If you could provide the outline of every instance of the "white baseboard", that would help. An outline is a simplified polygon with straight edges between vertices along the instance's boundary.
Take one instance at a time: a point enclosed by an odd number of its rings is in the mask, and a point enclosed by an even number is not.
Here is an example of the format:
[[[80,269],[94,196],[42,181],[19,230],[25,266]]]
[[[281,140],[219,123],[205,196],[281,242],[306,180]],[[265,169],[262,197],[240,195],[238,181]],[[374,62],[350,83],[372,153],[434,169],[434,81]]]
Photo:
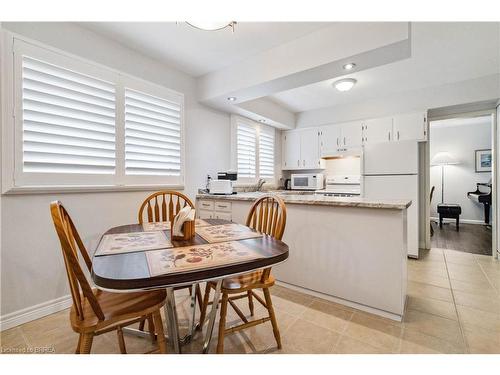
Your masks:
[[[483,222],[485,221],[479,220],[464,219],[460,218],[460,223],[470,224],[485,225],[487,225]],[[447,218],[443,219],[444,224],[445,223],[455,223],[456,220],[454,219],[450,219]],[[439,217],[430,217],[432,218],[429,218],[437,223],[439,223]]]
[[[43,317],[60,311],[72,306],[72,299],[70,295],[67,295],[62,297],[33,306],[10,313],[0,317],[0,331],[12,328],[17,326]]]

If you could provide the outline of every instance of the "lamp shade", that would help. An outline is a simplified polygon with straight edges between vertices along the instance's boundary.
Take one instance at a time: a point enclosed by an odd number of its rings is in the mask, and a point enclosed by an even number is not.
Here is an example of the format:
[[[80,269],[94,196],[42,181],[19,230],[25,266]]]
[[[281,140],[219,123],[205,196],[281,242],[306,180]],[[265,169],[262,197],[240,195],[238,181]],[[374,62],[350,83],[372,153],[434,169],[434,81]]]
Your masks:
[[[459,162],[453,155],[448,152],[439,152],[434,155],[434,156],[431,161],[431,165],[434,166],[450,165],[455,164],[459,164]]]

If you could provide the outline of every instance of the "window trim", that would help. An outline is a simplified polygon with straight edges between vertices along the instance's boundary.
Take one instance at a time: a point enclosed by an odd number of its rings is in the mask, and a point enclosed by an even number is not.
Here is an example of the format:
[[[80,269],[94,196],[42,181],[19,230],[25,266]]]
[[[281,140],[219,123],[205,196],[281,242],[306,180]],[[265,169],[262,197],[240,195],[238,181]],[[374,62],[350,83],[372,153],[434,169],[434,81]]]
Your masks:
[[[260,178],[260,129],[264,127],[268,127],[274,131],[274,178],[262,178],[268,183],[275,184],[278,179],[277,156],[277,143],[278,135],[276,130],[277,129],[269,125],[262,124],[244,117],[236,115],[231,115],[231,169],[237,171],[237,136],[238,122],[257,129],[256,148],[256,178],[244,177],[238,177],[237,184],[255,184]]]
[[[185,179],[185,103],[184,94],[72,54],[5,30],[0,30],[0,69],[2,76],[0,91],[2,124],[1,129],[1,163],[2,168],[1,185],[2,194],[65,192],[123,191],[149,190],[163,188],[184,189]],[[20,53],[15,53],[17,49],[24,51],[34,50],[36,59],[46,53],[46,61],[62,67],[83,66],[85,71],[75,70],[116,84],[116,107],[115,152],[116,174],[111,176],[95,175],[74,174],[74,176],[64,175],[64,183],[59,182],[53,185],[39,185],[25,173],[19,174],[19,169],[22,165],[22,115],[22,108],[16,104],[21,102],[21,90],[18,86],[22,57]],[[152,95],[178,101],[181,108],[180,130],[181,134],[180,146],[181,170],[180,176],[124,176],[124,134],[125,130],[124,113],[124,86]],[[49,182],[53,177],[61,178],[61,174],[43,174]],[[55,54],[61,59],[58,63],[54,58]],[[91,177],[92,183],[86,183]]]

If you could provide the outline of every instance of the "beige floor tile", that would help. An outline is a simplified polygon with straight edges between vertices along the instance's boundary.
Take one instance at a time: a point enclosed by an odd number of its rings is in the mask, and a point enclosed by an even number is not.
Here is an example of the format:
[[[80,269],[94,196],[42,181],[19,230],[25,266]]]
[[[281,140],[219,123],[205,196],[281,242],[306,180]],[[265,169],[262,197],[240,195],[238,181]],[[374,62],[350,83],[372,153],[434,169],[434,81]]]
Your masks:
[[[456,304],[494,313],[500,313],[500,298],[496,295],[492,296],[476,295],[476,294],[457,291],[454,291],[454,295]]]
[[[439,261],[443,262],[444,260],[444,254],[442,249],[434,248],[429,250],[421,249],[420,248],[419,257],[418,261],[425,261],[430,260],[435,261]]]
[[[453,302],[452,294],[450,289],[436,286],[429,284],[422,283],[410,281],[409,280],[407,288],[407,294],[413,297],[430,298],[448,302]]]
[[[337,346],[336,345],[335,353],[340,354],[391,354],[391,352],[380,348],[375,347],[363,342],[354,339],[348,336],[342,336]]]
[[[301,352],[311,354],[324,354],[333,353],[336,345],[340,337],[338,333],[331,331],[302,319],[298,319],[285,333],[282,338],[283,344],[286,347],[292,347]]]
[[[474,266],[454,265],[448,264],[448,271],[450,279],[452,279],[469,282],[476,283],[483,283],[488,281],[484,273],[478,265]]]
[[[289,290],[284,292],[282,291],[272,296],[273,305],[277,310],[281,310],[297,317],[301,315],[309,305],[311,305],[315,298],[311,296]]]
[[[30,347],[28,343],[25,339],[20,327],[15,327],[10,329],[0,332],[0,354],[23,354],[29,351]]]
[[[476,326],[472,326],[464,323],[464,333],[469,349],[470,353],[479,354],[500,354],[500,331],[494,331],[480,328]]]
[[[346,328],[354,312],[352,312],[337,308],[337,304],[316,300],[310,305],[307,308],[302,315],[301,318],[327,329],[342,333]]]
[[[347,327],[344,334],[352,338],[383,350],[389,352],[394,352],[398,350],[398,346],[401,333],[401,324],[392,322],[390,323],[385,320],[369,317],[365,314],[361,314],[355,313],[352,318]]]
[[[451,285],[453,291],[457,291],[461,292],[470,293],[474,295],[480,295],[484,296],[495,297],[499,295],[495,288],[488,282],[473,283],[464,281],[456,280],[450,280]]]
[[[450,288],[450,283],[447,275],[443,277],[441,276],[436,276],[432,274],[426,273],[419,271],[414,271],[416,270],[410,271],[409,269],[408,276],[408,281],[411,282],[411,281],[416,282],[423,283],[443,288]]]
[[[471,253],[467,253],[458,251],[450,250],[446,250],[445,249],[444,254],[445,259],[448,264],[467,265],[474,265],[476,264],[476,260],[473,254]]]
[[[496,331],[500,331],[500,312],[494,313],[476,309],[469,307],[457,305],[458,314],[461,322],[468,325],[475,326],[489,330]]]
[[[409,330],[421,333],[448,341],[459,346],[463,341],[459,324],[457,321],[426,313],[412,310],[408,310],[405,315],[404,322],[404,326],[405,330]]]
[[[455,353],[465,353],[465,347],[462,342],[458,344],[446,341],[417,331],[405,329],[402,336],[400,346],[400,353],[411,354],[423,354],[427,353],[429,354],[444,353],[448,354]]]
[[[455,307],[453,303],[430,298],[418,297],[413,296],[409,296],[407,308],[410,310],[414,310],[431,314],[454,320],[458,320],[458,318]]]

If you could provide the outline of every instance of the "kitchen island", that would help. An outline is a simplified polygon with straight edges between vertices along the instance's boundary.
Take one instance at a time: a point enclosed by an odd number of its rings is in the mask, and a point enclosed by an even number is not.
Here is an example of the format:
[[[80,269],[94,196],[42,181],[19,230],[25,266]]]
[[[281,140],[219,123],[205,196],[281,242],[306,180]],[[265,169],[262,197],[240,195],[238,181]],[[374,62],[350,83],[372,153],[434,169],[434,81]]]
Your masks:
[[[291,288],[396,320],[402,320],[406,298],[407,272],[407,227],[406,222],[407,208],[411,205],[411,201],[397,200],[375,200],[360,198],[331,197],[314,194],[296,194],[288,192],[275,192],[285,200],[287,208],[287,221],[283,241],[290,246],[289,260],[273,268],[273,274],[279,282]],[[253,201],[264,194],[259,192],[219,196],[200,194],[196,197],[199,218],[221,218],[244,224],[250,207]]]

